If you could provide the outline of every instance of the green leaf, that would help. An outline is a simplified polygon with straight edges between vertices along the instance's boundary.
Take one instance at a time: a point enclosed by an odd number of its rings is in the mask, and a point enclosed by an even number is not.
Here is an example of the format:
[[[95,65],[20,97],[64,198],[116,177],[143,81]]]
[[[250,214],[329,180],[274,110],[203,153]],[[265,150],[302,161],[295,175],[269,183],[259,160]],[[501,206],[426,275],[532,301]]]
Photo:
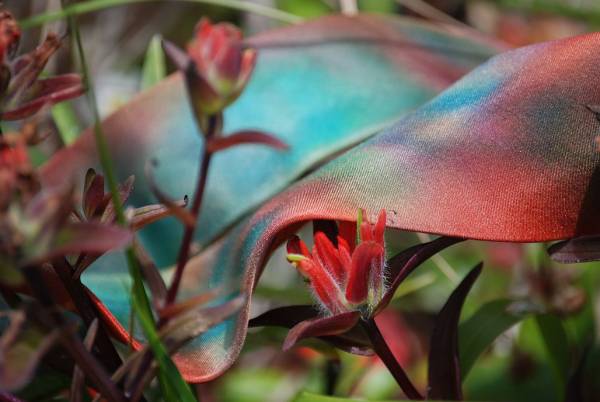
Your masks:
[[[60,136],[65,146],[66,145],[70,145],[77,139],[78,135],[81,131],[81,128],[79,122],[71,104],[67,102],[61,102],[51,108],[51,113],[58,130]]]
[[[525,305],[523,309],[515,309],[516,303],[509,300],[502,299],[489,302],[485,304],[470,317],[459,326],[459,349],[461,372],[463,380],[465,379],[477,359],[492,343],[496,338],[528,315],[532,310]]]
[[[570,355],[568,338],[562,321],[559,317],[549,314],[536,315],[535,320],[537,325],[547,353],[547,357],[556,377],[557,395],[563,395],[566,383],[567,375],[567,371],[570,366]]]
[[[160,340],[159,336],[155,328],[153,320],[139,304],[138,297],[133,296],[132,299],[132,304],[156,360],[159,366],[159,371],[158,375],[164,395],[165,400],[169,402],[195,402],[197,401],[190,387],[183,379],[179,371],[169,356],[165,347]]]
[[[142,77],[141,86],[142,90],[152,87],[166,76],[166,65],[165,56],[161,44],[161,35],[154,35],[150,42],[146,53],[142,71]]]

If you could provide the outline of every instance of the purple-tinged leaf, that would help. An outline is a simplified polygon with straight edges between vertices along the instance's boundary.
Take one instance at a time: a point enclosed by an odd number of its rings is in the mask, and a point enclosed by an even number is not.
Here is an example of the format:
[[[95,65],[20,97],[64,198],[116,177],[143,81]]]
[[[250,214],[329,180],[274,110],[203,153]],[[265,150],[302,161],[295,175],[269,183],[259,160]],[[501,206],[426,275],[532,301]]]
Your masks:
[[[452,245],[464,241],[464,239],[443,236],[429,242],[413,246],[401,252],[392,258],[387,262],[388,270],[388,274],[392,279],[391,284],[387,289],[381,301],[374,310],[376,314],[385,308],[389,304],[393,297],[395,292],[404,279],[415,269],[432,256]]]
[[[35,88],[30,89],[30,93],[26,95],[26,99],[22,99],[18,105],[8,109],[0,114],[1,120],[17,120],[25,118],[34,114],[45,106],[55,104],[65,100],[71,99],[82,95],[85,91],[79,76],[71,74],[38,81]]]
[[[285,150],[289,148],[287,144],[270,134],[264,132],[253,130],[242,130],[223,137],[219,137],[211,139],[207,142],[207,148],[209,152],[213,153],[232,147],[245,144],[249,145],[254,144],[258,144],[267,146],[281,150]]]
[[[220,293],[220,289],[213,289],[206,292],[186,300],[176,303],[170,304],[166,306],[159,311],[159,316],[164,319],[170,319],[184,313],[197,308],[215,299]]]
[[[315,318],[310,320],[302,321],[291,329],[284,342],[283,350],[289,350],[298,342],[303,339],[311,337],[316,337],[337,335],[348,331],[357,324],[360,318],[360,314],[357,310],[332,316]]]
[[[128,230],[115,226],[106,225],[94,222],[84,222],[82,223],[72,223],[63,227],[58,233],[53,248],[43,255],[35,257],[33,261],[47,261],[60,256],[83,253],[100,254],[127,246],[133,240],[133,234]]]
[[[319,316],[320,311],[311,305],[295,305],[272,309],[254,318],[249,321],[249,327],[274,326],[291,329],[300,322],[313,319]],[[336,335],[324,336],[317,337],[321,340],[328,343],[337,348],[353,354],[368,356],[373,355],[372,346],[370,341],[363,328],[359,325],[356,325],[344,333]]]
[[[553,260],[558,262],[570,264],[571,263],[578,263],[596,261],[600,260],[600,236],[585,236],[583,237],[579,237],[553,244],[548,250],[548,252]]]
[[[144,227],[161,219],[174,215],[173,208],[159,204],[155,204],[137,208],[135,209],[131,220],[132,229],[135,231],[139,230]],[[172,201],[174,205],[182,209],[186,207],[188,203],[188,197],[186,196],[183,200],[177,201]]]
[[[190,227],[195,225],[196,219],[191,212],[180,206],[178,202],[172,199],[163,192],[159,187],[154,178],[153,170],[159,163],[155,160],[151,160],[150,163],[145,165],[145,173],[150,190],[155,197],[159,200],[159,202],[169,209],[173,216],[182,222],[186,226]],[[187,195],[183,198],[187,206]]]
[[[320,315],[320,311],[311,305],[294,305],[292,306],[278,307],[261,314],[249,321],[249,327],[274,326],[288,328],[292,328],[300,322],[313,319]]]
[[[123,182],[118,186],[119,197],[122,203],[124,203],[127,201],[133,190],[135,178],[132,174]],[[107,223],[111,223],[115,221],[116,214],[113,202],[110,200],[102,214],[101,221]]]
[[[429,381],[427,399],[454,400],[462,400],[461,378],[458,348],[458,324],[463,304],[473,284],[480,274],[482,269],[482,262],[473,268],[452,293],[444,306],[437,316],[430,342],[428,377]]]
[[[84,216],[89,219],[93,217],[96,212],[100,209],[104,210],[109,201],[109,198],[105,197],[104,178],[102,175],[98,175],[95,171],[96,170],[89,168],[86,174],[82,204]]]
[[[69,402],[80,402],[83,400],[82,395],[82,389],[84,385],[84,378],[85,380],[84,372],[76,365],[74,369],[73,376],[70,389],[69,398]],[[85,347],[89,351],[91,351],[96,338],[97,333],[98,329],[98,321],[96,317],[89,326],[89,327],[83,342]]]
[[[149,288],[152,295],[152,299],[155,305],[161,305],[165,299],[167,294],[167,288],[163,278],[160,274],[158,268],[141,244],[138,242],[134,242],[133,248],[140,265],[142,275]]]
[[[191,62],[190,57],[180,48],[176,45],[166,39],[162,39],[162,46],[165,53],[179,70],[183,71],[187,70]]]

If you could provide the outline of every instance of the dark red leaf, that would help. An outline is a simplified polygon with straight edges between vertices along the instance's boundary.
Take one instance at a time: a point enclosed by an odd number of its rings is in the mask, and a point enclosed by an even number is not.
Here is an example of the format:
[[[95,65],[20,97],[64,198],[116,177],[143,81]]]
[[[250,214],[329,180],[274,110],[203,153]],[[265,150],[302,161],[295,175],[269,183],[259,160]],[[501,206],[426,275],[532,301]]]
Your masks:
[[[127,178],[126,181],[120,184],[118,189],[120,201],[124,204],[128,199],[133,189],[134,182],[136,178],[132,175]],[[115,221],[116,212],[110,194],[107,194],[108,199],[111,200],[107,204],[102,214],[101,221],[107,223],[111,223]]]
[[[548,252],[553,260],[563,263],[580,263],[600,260],[600,236],[586,236],[559,242],[552,245],[548,250]]]
[[[144,227],[161,219],[175,215],[173,214],[173,209],[161,204],[149,205],[135,209],[131,222],[132,228],[136,231]],[[182,200],[174,201],[175,205],[185,209],[188,203],[188,198],[187,196]]]
[[[165,53],[171,60],[179,70],[183,71],[187,70],[191,62],[191,60],[185,51],[184,51],[170,41],[163,39],[162,42],[162,46]]]
[[[482,262],[473,268],[452,293],[444,306],[437,316],[430,342],[428,377],[429,378],[428,399],[441,400],[462,400],[461,378],[458,348],[458,325],[463,304],[473,284],[480,274],[482,269]]]
[[[353,311],[332,316],[315,318],[310,320],[302,321],[291,329],[284,342],[283,350],[288,350],[294,346],[300,340],[311,337],[317,337],[337,335],[348,331],[357,324],[361,314],[357,311]]]
[[[85,184],[83,198],[83,212],[87,219],[92,218],[99,208],[105,209],[108,200],[105,196],[104,182],[104,178],[102,175],[98,175],[93,169],[89,169],[86,174]]]
[[[155,305],[161,305],[165,299],[167,294],[167,287],[162,276],[158,268],[141,244],[136,241],[133,247],[136,255],[140,263],[141,272],[149,288],[152,295],[152,299]]]
[[[318,309],[311,305],[295,305],[291,306],[288,306],[276,308],[268,311],[250,320],[248,325],[249,327],[274,326],[287,328],[291,328],[300,322],[312,319],[318,317],[320,313]]]
[[[79,366],[75,365],[70,389],[69,402],[80,402],[84,399],[82,394],[85,378],[84,373]],[[89,327],[84,340],[84,345],[87,350],[91,351],[96,338],[99,323],[96,317],[89,326]]]
[[[9,110],[3,111],[0,117],[3,120],[19,120],[30,116],[39,111],[43,106],[55,104],[65,100],[71,99],[79,96],[85,92],[79,76],[70,74],[63,76],[55,77],[40,81],[36,84],[36,88],[31,88],[24,98],[19,100],[12,108],[8,107]]]
[[[292,306],[281,307],[270,310],[254,318],[249,321],[249,327],[274,326],[288,328],[292,328],[301,322],[313,319],[319,316],[320,312],[314,306],[308,305],[296,305]],[[364,330],[360,325],[356,325],[347,331],[336,335],[320,336],[318,338],[340,349],[353,354],[369,356],[373,354],[371,343]]]
[[[152,169],[157,166],[158,162],[155,160],[151,160],[149,164],[146,165],[145,172],[148,184],[152,193],[158,200],[161,203],[170,211],[172,215],[181,221],[185,226],[191,227],[195,225],[196,218],[194,216],[191,212],[184,208],[187,203],[187,196],[184,197],[184,204],[182,207],[181,203],[172,199],[164,193],[158,186],[154,178],[153,171]]]
[[[43,255],[34,257],[29,263],[36,262],[48,261],[61,256],[84,253],[99,254],[124,247],[132,241],[134,235],[130,231],[120,227],[102,224],[94,222],[84,222],[80,223],[72,223],[61,228],[56,237],[54,247]]]
[[[239,131],[224,137],[219,137],[211,139],[207,142],[207,147],[208,151],[214,153],[234,146],[246,144],[258,144],[268,146],[276,149],[283,150],[288,149],[288,145],[272,135],[264,132],[249,130],[242,130],[244,131]]]
[[[388,274],[392,280],[390,285],[378,306],[374,310],[376,314],[387,306],[392,299],[397,288],[408,275],[429,258],[448,247],[457,243],[464,241],[464,239],[459,238],[442,236],[432,241],[425,243],[413,246],[405,250],[393,257],[387,262],[388,270]]]

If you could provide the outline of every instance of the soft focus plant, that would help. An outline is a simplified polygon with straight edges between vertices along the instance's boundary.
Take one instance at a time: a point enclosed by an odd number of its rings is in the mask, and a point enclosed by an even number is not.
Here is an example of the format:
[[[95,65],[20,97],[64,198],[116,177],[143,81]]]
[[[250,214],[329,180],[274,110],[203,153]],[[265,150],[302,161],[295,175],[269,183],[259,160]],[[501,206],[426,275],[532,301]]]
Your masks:
[[[293,233],[299,224],[320,215],[342,216],[326,210],[346,196],[342,188],[310,185],[326,176],[321,173],[310,176],[259,211],[249,225],[229,230],[196,259],[198,232],[203,230],[202,214],[209,172],[217,154],[241,145],[264,145],[284,152],[289,146],[271,133],[249,127],[227,131],[226,116],[252,79],[263,48],[283,47],[277,40],[247,41],[236,26],[201,18],[188,45],[180,48],[165,39],[161,45],[179,71],[202,144],[192,161],[199,164],[195,185],[185,189],[191,197],[171,197],[155,177],[155,167],[180,161],[155,159],[142,149],[146,177],[128,176],[119,184],[111,159],[137,155],[114,155],[99,116],[93,85],[76,16],[122,2],[66,2],[59,11],[38,17],[37,22],[67,17],[67,35],[48,34],[35,50],[17,57],[22,32],[11,13],[0,10],[0,118],[4,123],[0,137],[0,290],[2,298],[0,349],[0,400],[16,401],[33,387],[45,395],[31,400],[49,399],[131,401],[180,401],[211,400],[228,381],[219,380],[196,389],[186,382],[182,354],[192,355],[194,368],[213,363],[213,355],[203,355],[189,343],[217,339],[209,348],[241,348],[240,327],[280,326],[288,329],[282,349],[296,351],[275,357],[252,349],[233,371],[234,401],[248,396],[235,372],[268,360],[268,367],[283,367],[295,378],[284,386],[291,389],[300,382],[297,369],[312,355],[314,367],[323,362],[304,346],[321,352],[325,364],[316,368],[326,394],[356,395],[377,366],[374,360],[358,360],[337,350],[381,360],[408,400],[463,400],[476,387],[465,381],[466,376],[506,371],[513,382],[527,385],[536,374],[545,381],[548,367],[558,396],[568,402],[594,400],[593,384],[583,383],[595,371],[594,308],[597,280],[587,271],[562,270],[547,260],[535,265],[518,260],[517,267],[496,269],[493,258],[486,258],[486,275],[467,310],[471,316],[460,324],[464,304],[483,268],[480,263],[461,278],[439,252],[465,239],[443,236],[397,251],[406,238],[386,230],[387,226],[399,227],[397,212],[389,208],[374,216],[361,209],[355,221],[314,220],[313,247]],[[286,45],[306,48],[308,64],[328,61],[318,72],[336,85],[345,71],[382,64],[388,52],[407,57],[392,62],[397,69],[424,61],[412,85],[430,75],[458,78],[456,66],[446,67],[443,61],[456,51],[476,60],[477,50],[446,48],[438,36],[446,27],[441,22],[429,31],[425,22],[408,20],[422,42],[396,37],[394,23],[373,17],[365,26],[358,16],[325,20],[333,39],[323,44],[314,32],[295,31]],[[79,171],[82,183],[44,184],[30,157],[52,133],[44,129],[46,107],[86,92],[94,119],[93,133],[100,166],[86,166]],[[131,315],[128,329],[81,280],[106,253],[124,249],[131,272]],[[282,307],[257,281],[269,253],[287,239],[286,258],[307,282],[315,303],[290,305],[297,289],[293,284],[281,290]],[[146,249],[136,232],[168,216],[183,226],[183,236],[170,278],[153,259],[158,250]],[[548,252],[555,260],[567,263],[598,261],[600,255],[597,235],[555,243]],[[371,159],[385,157],[393,134],[402,148],[412,132],[440,117],[429,112],[388,133],[374,157],[367,146],[358,150],[369,159],[360,169],[383,168]],[[48,79],[43,69],[68,36],[72,37],[82,75],[64,74]],[[303,119],[319,117],[323,132],[335,131],[340,123],[354,123],[365,110],[338,117],[333,111],[349,99],[319,93],[328,100]],[[453,121],[477,104],[475,85],[464,99],[443,102]],[[185,299],[181,284],[189,279],[207,282],[210,290]],[[67,378],[67,383],[49,391],[37,385],[47,370]],[[146,118],[160,128],[152,116],[131,114],[126,122],[114,117],[107,119],[127,132]],[[473,185],[472,166],[453,152],[450,159],[460,165],[454,173]],[[255,291],[267,311],[248,321],[248,298]],[[341,201],[378,208],[380,194],[362,194]],[[133,186],[142,184],[158,200],[158,204],[126,206],[140,203]],[[254,270],[222,292],[230,271],[250,267]],[[498,115],[481,107],[461,128],[469,131],[479,112],[499,126]],[[439,281],[433,272],[414,274],[421,265],[441,267],[451,281]],[[252,332],[253,342],[272,344],[276,332]],[[485,351],[493,363],[480,372],[470,369]],[[357,27],[350,37],[337,35],[335,29],[349,21]],[[480,249],[471,241],[457,252],[479,258]],[[390,317],[400,318],[406,327],[384,330]],[[437,142],[423,156],[445,159]],[[427,205],[407,205],[415,216],[429,213]],[[345,55],[356,51],[365,63],[348,64]],[[301,393],[295,401],[321,401],[323,396]],[[66,158],[86,158],[86,142]],[[570,107],[586,119],[595,106]],[[422,297],[428,301],[427,312],[412,311]],[[267,394],[270,388],[251,381],[250,389]],[[364,76],[351,84],[366,85],[379,78]],[[406,355],[427,356],[427,365],[408,359]],[[161,60],[160,42],[155,38],[152,53]],[[215,278],[201,276],[217,261]],[[374,60],[362,52],[377,43]],[[484,96],[495,101],[501,84]],[[458,266],[474,263],[469,257],[460,256]],[[385,186],[389,179],[376,172],[373,176]],[[489,347],[501,333],[507,333],[494,349]],[[317,147],[319,164],[329,157]],[[536,397],[547,394],[546,386],[536,388]],[[254,7],[242,2],[226,2],[229,6]],[[266,105],[287,116],[284,106]],[[307,137],[320,146],[327,138]],[[416,140],[426,146],[428,131]],[[498,288],[510,291],[497,300]],[[110,295],[128,291],[110,287]],[[433,181],[443,192],[446,181]],[[356,361],[361,368],[343,371]],[[299,156],[315,163],[314,154]],[[435,233],[457,233],[444,227]],[[238,354],[226,355],[232,365]],[[243,212],[256,208],[254,199]],[[400,395],[395,384],[389,395]],[[586,225],[585,217],[578,217],[578,225]],[[141,141],[134,146],[143,149],[148,143]],[[384,195],[395,198],[397,188]],[[341,173],[358,176],[351,168]],[[493,75],[484,73],[486,86]],[[493,145],[478,137],[477,144]],[[403,184],[403,192],[417,190]],[[151,99],[164,91],[144,95]],[[503,399],[502,392],[488,399]],[[277,171],[263,179],[276,179]],[[378,377],[377,388],[386,388]],[[281,397],[277,389],[269,397]],[[275,61],[286,66],[283,56]],[[309,199],[320,201],[319,209]],[[499,117],[506,118],[504,105]]]

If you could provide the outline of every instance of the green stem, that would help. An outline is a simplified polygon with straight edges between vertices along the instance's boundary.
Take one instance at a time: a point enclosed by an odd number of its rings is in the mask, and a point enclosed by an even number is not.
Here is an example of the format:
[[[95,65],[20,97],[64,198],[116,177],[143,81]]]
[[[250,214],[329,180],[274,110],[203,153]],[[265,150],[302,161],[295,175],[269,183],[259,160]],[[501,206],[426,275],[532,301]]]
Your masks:
[[[261,15],[266,17],[286,23],[298,23],[302,21],[301,17],[276,9],[249,1],[237,0],[92,0],[84,2],[78,3],[67,6],[60,10],[37,15],[21,20],[20,24],[23,29],[30,28],[61,19],[76,16],[101,10],[117,6],[121,6],[138,3],[146,3],[163,2],[167,3],[180,2],[184,2],[215,5]]]

